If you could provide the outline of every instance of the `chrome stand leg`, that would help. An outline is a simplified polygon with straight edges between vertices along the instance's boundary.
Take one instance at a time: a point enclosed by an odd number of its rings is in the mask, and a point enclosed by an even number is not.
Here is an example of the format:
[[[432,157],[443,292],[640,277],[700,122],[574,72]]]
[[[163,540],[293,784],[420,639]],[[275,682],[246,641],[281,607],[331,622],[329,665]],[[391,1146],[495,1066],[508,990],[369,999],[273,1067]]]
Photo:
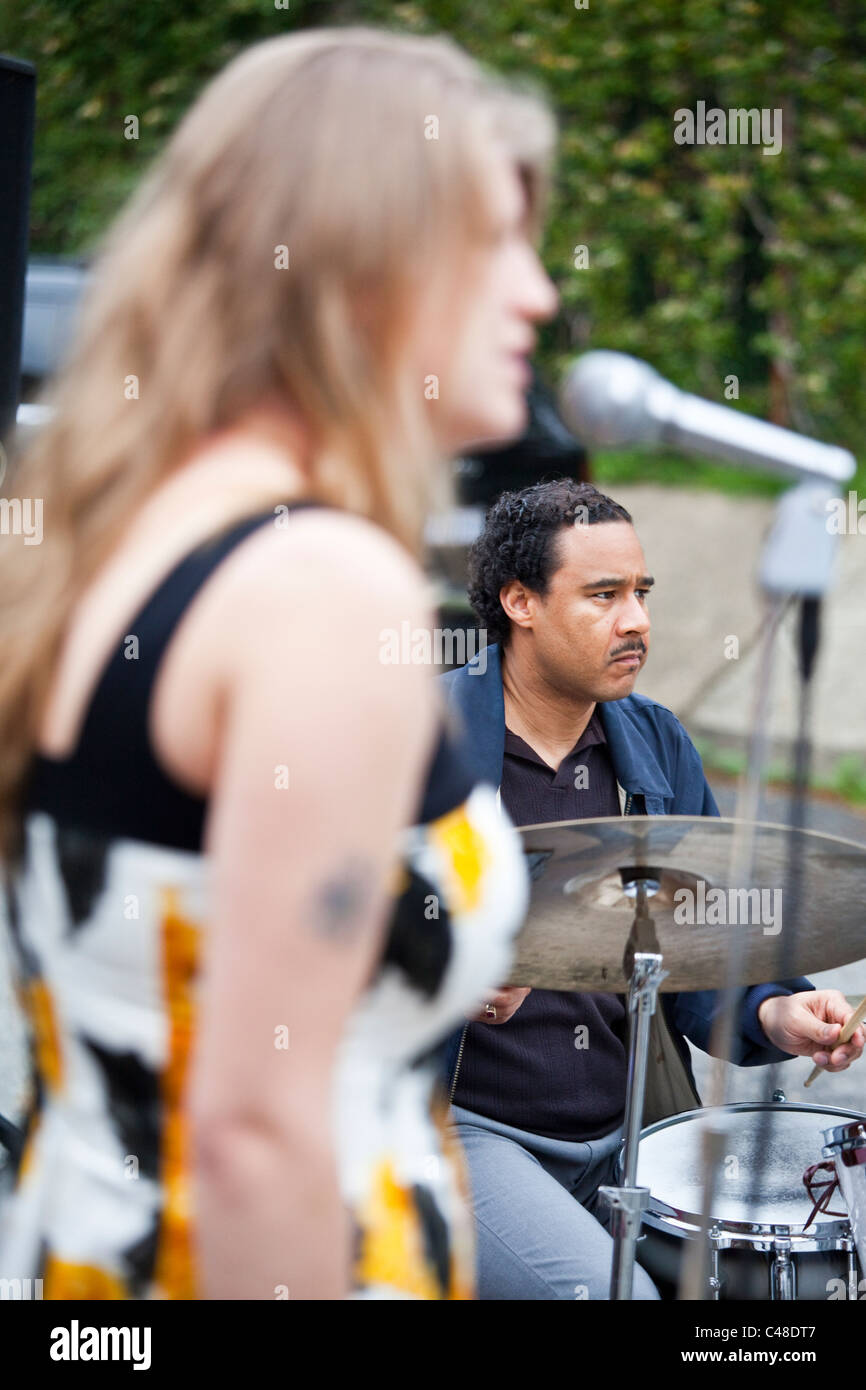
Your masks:
[[[662,970],[661,954],[637,952],[635,956],[628,1010],[638,1016],[630,1031],[623,1180],[621,1185],[600,1187],[599,1193],[611,1206],[613,1213],[612,1231],[614,1244],[610,1296],[613,1301],[631,1300],[632,1295],[635,1252],[642,1214],[649,1201],[649,1189],[636,1187],[638,1151],[646,1081],[650,1020],[655,1011],[658,988],[668,973]]]

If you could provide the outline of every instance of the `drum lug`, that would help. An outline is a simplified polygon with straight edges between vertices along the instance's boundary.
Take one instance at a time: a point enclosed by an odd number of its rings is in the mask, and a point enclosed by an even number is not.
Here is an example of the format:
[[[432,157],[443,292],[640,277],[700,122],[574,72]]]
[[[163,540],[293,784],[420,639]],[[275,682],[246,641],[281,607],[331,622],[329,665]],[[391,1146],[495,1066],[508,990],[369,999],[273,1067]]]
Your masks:
[[[791,1238],[777,1237],[773,1244],[773,1258],[770,1273],[770,1301],[796,1301],[796,1267],[791,1255]]]
[[[849,1300],[857,1301],[859,1297],[859,1268],[856,1253],[852,1244],[848,1252],[848,1269],[847,1273],[848,1295]]]
[[[710,1270],[708,1282],[711,1298],[717,1301],[721,1299],[723,1283],[720,1274],[719,1258],[722,1241],[722,1233],[719,1226],[715,1225],[708,1230],[708,1237],[710,1244]]]

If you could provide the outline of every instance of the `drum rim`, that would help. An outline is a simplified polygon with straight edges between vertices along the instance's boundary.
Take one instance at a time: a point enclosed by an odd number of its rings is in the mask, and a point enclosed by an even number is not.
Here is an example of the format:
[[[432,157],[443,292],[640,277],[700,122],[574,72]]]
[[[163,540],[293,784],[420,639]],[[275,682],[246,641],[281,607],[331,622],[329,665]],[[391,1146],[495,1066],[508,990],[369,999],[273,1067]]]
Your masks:
[[[780,1112],[804,1111],[808,1113],[819,1113],[845,1117],[850,1121],[866,1121],[866,1113],[841,1107],[820,1106],[804,1102],[786,1102],[764,1101],[760,1102],[736,1102],[717,1107],[703,1106],[659,1120],[640,1131],[640,1144],[649,1136],[683,1121],[705,1116],[714,1108],[730,1113],[740,1112],[745,1110],[756,1111],[770,1110]]]
[[[794,1249],[804,1253],[823,1252],[829,1249],[853,1249],[853,1238],[850,1220],[844,1216],[822,1221],[819,1216],[806,1233],[801,1226],[775,1222],[737,1221],[726,1218],[709,1218],[709,1230],[718,1229],[721,1234],[719,1248],[759,1247],[763,1244],[770,1250],[781,1239],[790,1240]],[[643,1214],[644,1223],[654,1229],[681,1239],[700,1235],[702,1222],[701,1214],[671,1206],[649,1190],[649,1203]],[[719,1108],[730,1114],[746,1111],[806,1112],[844,1116],[849,1122],[866,1121],[866,1113],[799,1102],[734,1102]],[[641,1131],[640,1141],[676,1124],[706,1116],[713,1107],[700,1107],[655,1122]]]
[[[775,1223],[740,1222],[725,1218],[712,1218],[708,1230],[720,1232],[717,1240],[710,1239],[721,1248],[777,1249],[780,1241],[790,1241],[793,1253],[816,1253],[831,1250],[854,1250],[853,1232],[848,1218],[835,1217],[828,1221],[817,1219],[806,1233],[802,1227]],[[644,1224],[680,1240],[701,1236],[701,1219],[699,1215],[674,1208],[650,1194],[650,1203],[643,1213]]]

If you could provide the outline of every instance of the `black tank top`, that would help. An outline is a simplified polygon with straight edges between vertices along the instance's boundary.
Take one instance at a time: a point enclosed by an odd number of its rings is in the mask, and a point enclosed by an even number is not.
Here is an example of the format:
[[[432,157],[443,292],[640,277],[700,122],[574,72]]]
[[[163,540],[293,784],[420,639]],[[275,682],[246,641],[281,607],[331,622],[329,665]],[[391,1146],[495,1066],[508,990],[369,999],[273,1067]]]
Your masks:
[[[34,756],[22,811],[47,811],[58,823],[118,838],[131,838],[194,851],[200,851],[207,801],[188,792],[163,771],[155,757],[148,732],[148,714],[152,692],[161,659],[187,607],[221,562],[252,532],[275,518],[273,508],[241,520],[198,546],[173,567],[125,627],[139,639],[136,659],[125,656],[126,636],[110,652],[90,702],[76,749],[67,759]],[[324,504],[310,498],[282,504],[292,510]]]
[[[116,838],[129,838],[200,853],[208,799],[189,793],[163,770],[154,756],[148,729],[148,715],[153,687],[163,655],[186,609],[222,561],[254,530],[274,520],[274,508],[235,523],[200,545],[174,566],[125,627],[138,638],[138,656],[132,660],[125,655],[126,637],[111,649],[87,709],[77,747],[67,759],[34,755],[22,801],[22,815],[43,810],[64,827]],[[417,821],[425,824],[464,799],[472,784],[461,736],[443,724],[427,770]],[[281,504],[290,510],[328,505],[313,499],[301,499]]]

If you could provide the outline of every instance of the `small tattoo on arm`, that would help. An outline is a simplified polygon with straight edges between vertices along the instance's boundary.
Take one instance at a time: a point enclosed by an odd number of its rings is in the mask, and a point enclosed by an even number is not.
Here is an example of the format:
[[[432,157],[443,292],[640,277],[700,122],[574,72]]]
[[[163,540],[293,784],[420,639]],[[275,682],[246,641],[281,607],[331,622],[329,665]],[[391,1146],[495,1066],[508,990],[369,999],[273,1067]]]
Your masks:
[[[363,861],[351,861],[318,886],[313,899],[311,919],[313,927],[317,934],[336,941],[349,940],[356,934],[369,902],[373,886],[373,876],[371,866]]]

